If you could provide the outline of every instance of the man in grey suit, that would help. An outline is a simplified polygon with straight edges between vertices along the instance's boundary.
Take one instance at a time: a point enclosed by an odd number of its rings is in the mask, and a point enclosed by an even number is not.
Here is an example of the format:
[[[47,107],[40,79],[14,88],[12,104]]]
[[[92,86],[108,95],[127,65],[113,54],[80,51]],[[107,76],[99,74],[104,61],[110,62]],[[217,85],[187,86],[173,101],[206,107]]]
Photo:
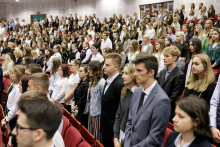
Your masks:
[[[141,84],[143,86],[138,87],[135,91],[132,97],[129,115],[128,120],[126,125],[124,147],[163,147],[163,140],[168,123],[170,115],[171,107],[169,98],[167,95],[159,85],[155,79],[157,74],[158,68],[158,63],[156,58],[152,55],[144,54],[140,54],[133,62],[135,65],[135,71],[134,75],[136,78],[137,83]]]

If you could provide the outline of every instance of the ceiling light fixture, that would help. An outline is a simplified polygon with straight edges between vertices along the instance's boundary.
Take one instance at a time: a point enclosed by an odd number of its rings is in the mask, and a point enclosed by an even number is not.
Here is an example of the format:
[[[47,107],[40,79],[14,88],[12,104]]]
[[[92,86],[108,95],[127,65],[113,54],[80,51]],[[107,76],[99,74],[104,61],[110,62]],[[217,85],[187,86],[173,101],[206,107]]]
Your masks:
[[[19,0],[14,0],[17,2],[19,2]]]

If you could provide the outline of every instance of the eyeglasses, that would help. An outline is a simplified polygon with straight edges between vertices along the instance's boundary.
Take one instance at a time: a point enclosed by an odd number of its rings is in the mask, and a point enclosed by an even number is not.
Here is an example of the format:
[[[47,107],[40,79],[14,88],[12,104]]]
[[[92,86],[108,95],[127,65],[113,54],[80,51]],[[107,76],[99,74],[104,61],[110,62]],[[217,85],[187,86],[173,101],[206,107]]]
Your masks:
[[[18,129],[21,130],[27,129],[30,130],[36,130],[41,128],[28,128],[22,127],[16,123],[16,126],[15,124],[17,135],[18,133]],[[47,134],[49,132],[43,129]]]

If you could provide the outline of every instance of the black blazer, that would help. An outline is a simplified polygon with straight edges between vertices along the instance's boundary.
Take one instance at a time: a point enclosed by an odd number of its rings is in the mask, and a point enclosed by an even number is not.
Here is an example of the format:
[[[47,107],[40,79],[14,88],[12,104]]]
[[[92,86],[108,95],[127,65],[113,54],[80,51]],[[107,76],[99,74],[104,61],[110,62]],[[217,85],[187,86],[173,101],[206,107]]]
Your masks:
[[[37,64],[39,64],[43,69],[44,65],[45,56],[38,56],[37,60],[34,62]]]
[[[212,145],[204,138],[198,136],[198,138],[197,136],[189,146],[190,147],[212,147]],[[175,131],[171,133],[170,133],[167,139],[165,147],[175,147],[175,146],[174,142],[177,137],[179,134],[179,132],[175,132]]]
[[[134,24],[136,23],[136,27],[139,27],[139,24],[140,20],[136,20],[135,19]]]
[[[118,42],[122,42],[121,41],[118,37],[118,39],[116,43],[114,39],[112,42],[112,49],[115,50],[115,44]]]
[[[72,25],[70,25],[68,30],[68,25],[67,27],[66,32],[67,34],[70,30],[72,33],[72,28],[73,30]]]
[[[79,43],[81,42],[77,42],[77,48],[80,54],[83,48],[82,44]],[[80,45],[79,46],[79,44],[80,44]]]
[[[124,85],[123,82],[122,76],[120,73],[112,82],[104,94],[104,90],[101,100],[101,123],[100,121],[101,125],[102,135],[109,139],[113,139],[113,127],[115,120],[116,113],[118,109],[118,107],[120,100],[121,95],[121,91]]]
[[[96,22],[92,19],[91,21],[90,19],[88,24],[90,27],[91,23],[96,24],[94,23]]]
[[[131,39],[131,40],[135,39],[136,41],[138,38],[138,31],[134,37],[132,34]]]
[[[181,57],[183,57],[187,58],[188,54],[187,48],[188,44],[185,42],[182,43]]]
[[[22,62],[22,58],[20,56],[17,61],[17,63],[15,58],[14,60],[14,65],[17,65],[21,63]]]
[[[195,95],[199,96],[205,100],[209,107],[210,105],[210,101],[216,86],[216,82],[214,81],[208,85],[207,89],[203,92],[199,92],[195,90],[191,89],[190,91],[187,86],[185,89],[184,96],[187,96],[192,94]]]
[[[0,92],[1,92],[5,89],[3,81],[3,71],[1,67],[0,68]]]
[[[159,75],[158,82],[159,84],[166,93],[170,99],[171,103],[171,118],[173,117],[175,109],[175,102],[181,95],[184,89],[185,85],[185,76],[183,72],[176,66],[173,70],[169,75],[165,82],[166,69],[163,69],[160,73],[160,77]]]

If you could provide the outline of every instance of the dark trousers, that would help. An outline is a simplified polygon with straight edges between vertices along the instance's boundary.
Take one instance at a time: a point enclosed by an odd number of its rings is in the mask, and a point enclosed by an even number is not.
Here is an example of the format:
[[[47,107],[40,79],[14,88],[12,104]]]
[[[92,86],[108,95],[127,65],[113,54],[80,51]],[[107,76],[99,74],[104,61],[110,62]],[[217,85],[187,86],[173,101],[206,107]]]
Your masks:
[[[113,138],[110,139],[105,137],[106,136],[102,135],[103,146],[106,147],[114,147]]]

